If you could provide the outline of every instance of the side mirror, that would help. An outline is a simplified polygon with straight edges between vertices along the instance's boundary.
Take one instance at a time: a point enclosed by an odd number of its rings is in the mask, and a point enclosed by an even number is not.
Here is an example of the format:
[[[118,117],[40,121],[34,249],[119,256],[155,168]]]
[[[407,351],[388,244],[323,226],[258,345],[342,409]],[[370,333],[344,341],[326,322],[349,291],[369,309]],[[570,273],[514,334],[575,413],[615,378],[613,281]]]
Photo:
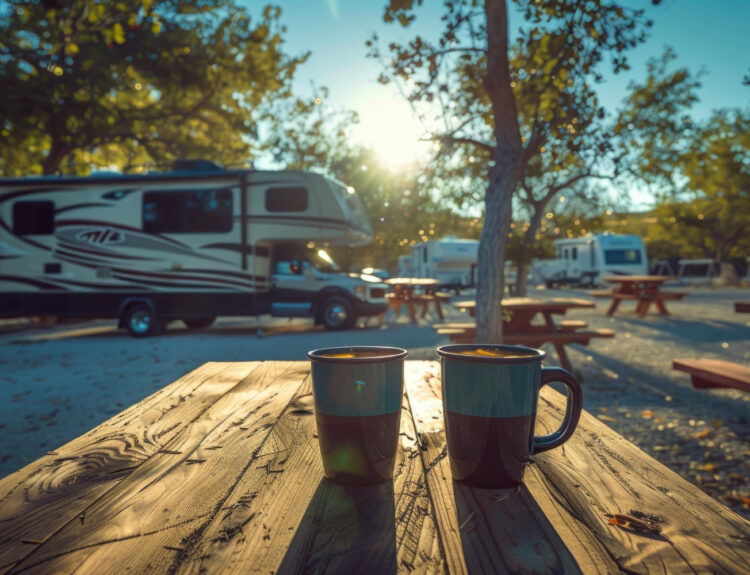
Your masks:
[[[302,273],[302,269],[299,261],[297,260],[292,260],[289,265],[290,265],[290,272],[295,275],[299,275]]]

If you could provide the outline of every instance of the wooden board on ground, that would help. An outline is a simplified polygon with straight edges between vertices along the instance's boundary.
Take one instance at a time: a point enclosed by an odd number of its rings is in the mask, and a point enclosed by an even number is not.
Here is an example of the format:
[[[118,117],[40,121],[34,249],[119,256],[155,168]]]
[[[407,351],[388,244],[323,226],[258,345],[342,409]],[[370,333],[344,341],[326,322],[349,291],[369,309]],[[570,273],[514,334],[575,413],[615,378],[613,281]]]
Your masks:
[[[750,368],[739,364],[715,359],[674,359],[672,368],[691,374],[694,388],[735,388],[750,392]]]

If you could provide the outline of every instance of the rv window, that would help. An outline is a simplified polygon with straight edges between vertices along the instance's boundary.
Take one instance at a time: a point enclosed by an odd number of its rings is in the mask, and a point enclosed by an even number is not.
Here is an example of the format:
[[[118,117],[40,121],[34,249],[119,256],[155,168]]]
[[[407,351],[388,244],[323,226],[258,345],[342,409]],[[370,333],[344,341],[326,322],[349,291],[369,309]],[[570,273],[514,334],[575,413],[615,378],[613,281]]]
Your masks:
[[[265,201],[266,210],[269,212],[302,212],[307,210],[308,206],[308,190],[303,187],[275,187],[266,190]]]
[[[230,188],[220,190],[160,191],[145,192],[143,198],[143,230],[149,233],[211,233],[232,231],[232,194]]]
[[[569,259],[569,250],[570,249],[566,248],[564,250],[564,259]]]
[[[54,203],[51,201],[23,201],[14,203],[13,208],[13,233],[16,235],[49,235],[54,233]]]
[[[427,247],[426,244],[423,248],[423,262],[425,262],[425,264],[428,260]]]
[[[606,250],[604,254],[606,264],[610,265],[623,264],[639,264],[642,262],[640,250]]]
[[[577,260],[577,247],[573,247],[572,250],[572,258],[573,260]]]

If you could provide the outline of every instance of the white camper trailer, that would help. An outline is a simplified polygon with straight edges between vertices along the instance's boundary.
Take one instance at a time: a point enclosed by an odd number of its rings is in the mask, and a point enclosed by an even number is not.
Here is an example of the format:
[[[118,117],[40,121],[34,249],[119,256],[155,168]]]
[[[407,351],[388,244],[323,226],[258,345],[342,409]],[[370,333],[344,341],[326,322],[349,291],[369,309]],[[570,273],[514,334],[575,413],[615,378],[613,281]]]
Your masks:
[[[408,255],[402,255],[398,257],[397,270],[397,277],[414,277],[413,265],[412,264],[412,256]]]
[[[477,240],[462,239],[453,237],[445,237],[438,240],[431,240],[417,244],[412,249],[412,266],[414,277],[438,279],[442,287],[456,288],[473,286],[479,244]]]
[[[115,318],[135,336],[155,335],[169,320],[180,319],[193,328],[209,326],[217,316],[271,313],[278,316],[311,317],[331,330],[352,327],[357,317],[378,314],[386,310],[385,287],[378,278],[340,272],[323,247],[329,245],[362,246],[370,241],[373,233],[366,211],[353,189],[320,175],[303,172],[205,169],[203,165],[196,171],[81,177],[44,177],[0,180],[0,316],[46,315]]]
[[[641,237],[632,235],[614,235],[605,233],[601,235],[589,235],[581,238],[557,240],[553,243],[556,253],[556,259],[536,261],[532,264],[532,279],[551,287],[562,284],[583,284],[594,285],[600,283],[603,277],[614,275],[643,275],[648,273],[648,264],[645,248]]]

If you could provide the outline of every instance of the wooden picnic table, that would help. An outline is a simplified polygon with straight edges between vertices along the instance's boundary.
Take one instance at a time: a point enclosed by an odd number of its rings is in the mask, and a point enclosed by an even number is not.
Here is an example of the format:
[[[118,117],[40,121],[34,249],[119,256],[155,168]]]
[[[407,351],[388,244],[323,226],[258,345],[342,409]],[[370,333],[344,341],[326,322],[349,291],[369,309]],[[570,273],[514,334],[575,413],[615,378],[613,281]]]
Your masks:
[[[646,315],[652,303],[656,306],[659,313],[663,315],[669,315],[664,301],[682,299],[688,292],[661,291],[661,284],[676,279],[668,276],[648,275],[622,275],[602,278],[605,282],[617,284],[611,291],[595,291],[590,293],[598,297],[612,297],[612,302],[606,314],[612,316],[617,309],[621,301],[627,299],[636,301],[636,313],[641,317]]]
[[[317,439],[308,362],[250,362],[242,363],[208,363],[86,433],[0,481],[0,573],[303,573],[600,573],[750,573],[750,523],[665,467],[585,411],[575,436],[561,448],[534,456],[519,489],[493,490],[473,488],[453,482],[447,460],[438,362],[407,362],[399,451],[394,481],[368,488],[341,487],[324,480]],[[557,428],[565,409],[564,396],[545,387],[540,400],[536,433],[545,434]],[[633,514],[632,510],[661,516],[661,533],[643,533],[610,523],[610,514]]]
[[[738,302],[735,302],[735,312],[738,313],[750,313],[750,301],[742,301]]]
[[[554,346],[561,364],[565,369],[572,370],[572,365],[565,349],[565,345],[573,343],[587,345],[592,337],[614,337],[612,330],[585,330],[589,325],[585,322],[555,322],[554,315],[565,315],[569,309],[595,308],[594,302],[580,298],[504,298],[502,302],[503,311],[509,314],[503,324],[503,335],[505,343],[526,345],[537,347],[549,342]],[[475,316],[476,301],[465,301],[453,304],[457,309],[468,311],[471,316]],[[456,327],[460,325],[467,339],[473,339],[475,332],[475,325],[452,324]],[[543,323],[533,323],[537,316],[543,317]],[[451,335],[451,327],[446,327],[442,332]]]
[[[385,283],[393,287],[393,293],[389,295],[389,309],[399,315],[402,307],[406,307],[412,324],[417,322],[417,313],[414,304],[422,304],[421,318],[425,318],[429,305],[432,304],[439,319],[443,320],[443,315],[441,303],[445,298],[436,293],[440,281],[433,278],[403,278],[399,277],[386,279]],[[416,288],[420,288],[425,292],[421,294],[416,294]]]

